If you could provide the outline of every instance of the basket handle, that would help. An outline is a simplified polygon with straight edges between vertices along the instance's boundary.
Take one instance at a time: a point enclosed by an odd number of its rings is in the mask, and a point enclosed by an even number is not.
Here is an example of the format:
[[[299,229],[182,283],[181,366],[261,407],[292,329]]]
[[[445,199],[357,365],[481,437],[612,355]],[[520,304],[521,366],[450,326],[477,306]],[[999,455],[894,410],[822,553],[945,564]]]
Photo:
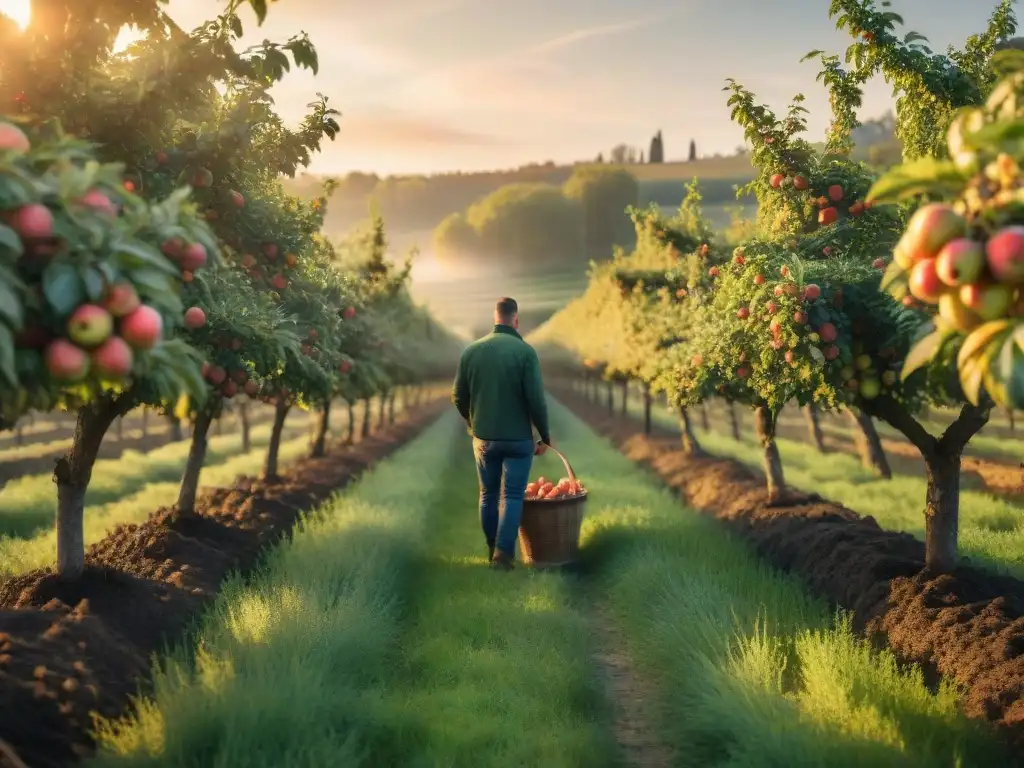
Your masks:
[[[558,450],[551,445],[547,445],[547,449],[553,451],[561,460],[567,472],[569,478],[572,482],[576,482],[576,477],[571,465],[565,456]]]

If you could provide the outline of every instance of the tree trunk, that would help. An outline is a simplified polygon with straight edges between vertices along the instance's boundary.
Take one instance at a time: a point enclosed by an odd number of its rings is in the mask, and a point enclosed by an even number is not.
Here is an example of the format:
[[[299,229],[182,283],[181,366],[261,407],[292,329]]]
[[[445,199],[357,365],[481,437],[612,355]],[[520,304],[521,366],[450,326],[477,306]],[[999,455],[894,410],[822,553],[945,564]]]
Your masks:
[[[932,573],[949,573],[955,569],[958,558],[958,532],[961,458],[964,449],[972,437],[983,428],[990,418],[992,404],[988,401],[979,406],[965,404],[956,419],[947,427],[939,438],[932,435],[898,403],[888,398],[878,398],[869,405],[874,413],[902,433],[920,452],[925,462],[927,483],[925,512],[926,520],[925,541],[926,549],[925,560],[926,570]]]
[[[1009,430],[1010,434],[1015,434],[1015,411],[1011,408],[1007,408],[1007,415],[1009,423]]]
[[[757,437],[762,449],[763,465],[767,481],[768,499],[770,503],[776,502],[780,499],[785,487],[784,475],[780,455],[775,440],[775,417],[767,406],[758,406],[755,410],[755,425]]]
[[[741,436],[739,420],[734,403],[728,402],[726,404],[727,415],[730,423],[730,427],[732,438],[736,441],[741,441]]]
[[[645,382],[643,392],[643,410],[644,432],[645,435],[650,435],[652,426],[651,418],[652,406],[652,397],[650,391],[650,385]]]
[[[704,454],[694,434],[692,423],[689,413],[686,407],[680,407],[679,411],[681,439],[684,455],[694,457],[705,455]]]
[[[363,407],[361,431],[361,438],[365,439],[370,435],[371,429],[371,398],[364,398],[363,403]]]
[[[124,416],[119,416],[116,420],[115,424],[116,436],[117,441],[119,442],[123,441],[123,426]]]
[[[167,417],[170,425],[171,442],[181,442],[184,438],[181,422],[177,417],[172,414]]]
[[[218,414],[213,423],[214,428],[216,437],[222,436],[223,430],[223,418],[222,414]]]
[[[356,418],[354,405],[352,401],[346,401],[347,409],[347,430],[346,445],[353,445],[355,441],[355,424]]]
[[[148,437],[148,423],[149,409],[144,406],[141,410],[140,419],[141,417],[141,429],[142,437],[144,438]]]
[[[926,520],[925,542],[926,548],[926,568],[937,573],[948,573],[955,568],[958,558],[958,534],[961,462],[961,453],[936,452],[929,456],[925,456],[926,475],[927,479],[925,516]]]
[[[386,410],[387,402],[389,395],[388,391],[380,394],[378,404],[378,409],[377,430],[380,431],[386,426]]]
[[[324,404],[319,418],[316,432],[311,451],[311,457],[321,457],[325,456],[326,450],[326,440],[330,425],[331,403],[328,399]]]
[[[252,450],[251,433],[251,424],[249,418],[249,404],[248,400],[242,400],[239,404],[238,409],[239,421],[241,433],[241,448],[243,453],[247,453]]]
[[[609,414],[614,414],[615,410],[614,395],[614,383],[609,380],[606,385],[606,395],[607,407]]]
[[[389,425],[393,425],[395,423],[396,413],[396,394],[393,390],[388,397],[387,406],[387,421]]]
[[[201,471],[205,462],[208,445],[207,437],[211,424],[214,420],[219,409],[219,403],[210,404],[198,412],[194,421],[189,452],[182,478],[176,508],[177,516],[191,516],[195,514],[195,503],[198,490]]]
[[[700,403],[700,410],[701,424],[703,431],[708,432],[711,430],[709,416],[708,408],[706,403]]]
[[[871,416],[856,408],[847,409],[848,419],[852,422],[855,445],[863,467],[886,479],[891,479],[892,473],[885,452]]]
[[[53,477],[57,490],[56,536],[57,540],[57,573],[64,578],[75,579],[82,575],[85,566],[84,511],[85,497],[100,446],[114,419],[130,410],[134,399],[131,392],[118,395],[103,395],[78,411],[75,431],[70,450],[56,462]]]
[[[24,423],[20,420],[15,427],[15,445],[19,447],[24,446]]]
[[[279,452],[284,424],[291,406],[283,398],[279,398],[275,404],[275,413],[263,471],[263,478],[267,480],[275,480],[278,476],[278,464]]]
[[[827,452],[824,443],[822,431],[820,424],[818,411],[813,403],[809,403],[802,408],[807,425],[809,437],[812,444],[818,452],[823,453]]]
[[[621,410],[621,414],[624,416],[628,414],[628,404],[629,382],[624,380],[621,384],[622,393]]]

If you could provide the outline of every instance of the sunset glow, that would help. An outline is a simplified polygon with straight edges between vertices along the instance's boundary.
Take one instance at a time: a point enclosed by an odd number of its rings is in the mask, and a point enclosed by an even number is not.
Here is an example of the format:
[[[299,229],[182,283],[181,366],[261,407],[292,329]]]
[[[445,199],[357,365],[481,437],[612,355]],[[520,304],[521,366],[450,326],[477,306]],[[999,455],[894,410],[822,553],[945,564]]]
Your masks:
[[[12,19],[21,29],[25,29],[28,25],[31,17],[31,0],[0,0],[0,14],[5,15]]]

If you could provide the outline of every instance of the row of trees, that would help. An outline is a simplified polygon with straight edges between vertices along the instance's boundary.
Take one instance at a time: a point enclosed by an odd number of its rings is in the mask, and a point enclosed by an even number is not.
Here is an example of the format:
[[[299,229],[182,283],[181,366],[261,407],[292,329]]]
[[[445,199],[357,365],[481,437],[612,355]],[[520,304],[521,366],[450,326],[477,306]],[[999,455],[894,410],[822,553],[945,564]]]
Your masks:
[[[582,361],[587,370],[608,380],[638,379],[648,391],[664,392],[682,414],[684,446],[698,452],[687,410],[713,397],[753,409],[770,497],[780,498],[786,484],[774,437],[777,415],[785,404],[855,413],[866,446],[881,454],[869,417],[886,420],[919,449],[927,469],[926,522],[927,566],[940,572],[952,569],[957,561],[960,467],[963,448],[987,421],[994,403],[1019,408],[1024,400],[1024,244],[1014,227],[1019,218],[1019,139],[1024,121],[1018,105],[1024,67],[1018,52],[992,53],[1016,28],[1010,0],[1001,1],[985,31],[948,56],[932,53],[918,34],[898,35],[899,17],[869,0],[832,0],[831,14],[855,38],[844,60],[815,51],[834,114],[824,150],[820,152],[800,136],[806,130],[801,96],[780,117],[737,82],[728,83],[733,119],[744,128],[758,177],[749,185],[759,201],[757,234],[734,249],[722,247],[696,210],[699,197],[692,192],[676,218],[667,221],[654,212],[634,212],[640,245],[594,273],[588,293],[536,334],[550,361]],[[850,159],[863,83],[880,71],[897,89],[896,129],[908,162],[879,181],[868,166]],[[959,415],[939,437],[929,434],[917,417],[925,404],[959,408]],[[938,195],[957,199],[953,206],[927,204]]]
[[[440,257],[452,261],[460,260],[518,265],[529,268],[550,264],[552,255],[556,254],[568,265],[584,265],[591,259],[608,253],[614,246],[631,244],[633,231],[625,210],[637,203],[640,188],[635,178],[624,169],[612,167],[586,166],[577,169],[561,187],[548,184],[521,184],[505,186],[470,206],[465,213],[453,214],[444,219],[434,232],[434,247]]]
[[[294,175],[338,129],[335,112],[319,94],[298,128],[288,128],[274,110],[269,91],[293,66],[317,72],[317,53],[306,35],[237,51],[243,28],[238,3],[230,3],[225,13],[189,32],[180,28],[153,2],[107,5],[101,18],[72,1],[33,5],[34,18],[24,31],[0,15],[0,102],[10,113],[0,124],[0,425],[10,429],[26,412],[67,409],[78,414],[72,447],[55,465],[58,573],[74,578],[84,571],[84,500],[100,445],[114,420],[142,405],[193,421],[190,451],[176,508],[179,515],[192,515],[210,426],[228,401],[246,396],[274,404],[275,416],[264,472],[271,481],[278,473],[277,454],[285,418],[293,407],[320,409],[323,416],[315,452],[323,452],[331,401],[390,400],[396,387],[426,380],[452,364],[459,347],[408,298],[409,265],[396,269],[384,259],[386,245],[379,217],[368,232],[336,248],[320,235],[329,191],[310,201],[286,194],[280,178]],[[138,25],[148,36],[119,55],[111,47],[124,24]],[[266,4],[253,2],[261,23]]]

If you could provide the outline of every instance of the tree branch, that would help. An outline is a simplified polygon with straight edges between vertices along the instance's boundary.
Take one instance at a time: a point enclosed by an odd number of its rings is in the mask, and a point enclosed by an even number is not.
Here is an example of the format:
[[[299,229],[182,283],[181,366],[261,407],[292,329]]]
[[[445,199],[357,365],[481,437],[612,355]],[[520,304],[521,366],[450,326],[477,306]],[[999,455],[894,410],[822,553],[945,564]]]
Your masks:
[[[900,404],[889,397],[881,397],[871,401],[865,401],[861,407],[871,415],[884,421],[904,435],[925,457],[933,455],[939,448],[938,440]]]
[[[978,407],[968,403],[963,406],[958,417],[946,428],[938,442],[938,446],[941,451],[959,454],[967,444],[989,421],[992,405],[991,401],[986,398]]]

